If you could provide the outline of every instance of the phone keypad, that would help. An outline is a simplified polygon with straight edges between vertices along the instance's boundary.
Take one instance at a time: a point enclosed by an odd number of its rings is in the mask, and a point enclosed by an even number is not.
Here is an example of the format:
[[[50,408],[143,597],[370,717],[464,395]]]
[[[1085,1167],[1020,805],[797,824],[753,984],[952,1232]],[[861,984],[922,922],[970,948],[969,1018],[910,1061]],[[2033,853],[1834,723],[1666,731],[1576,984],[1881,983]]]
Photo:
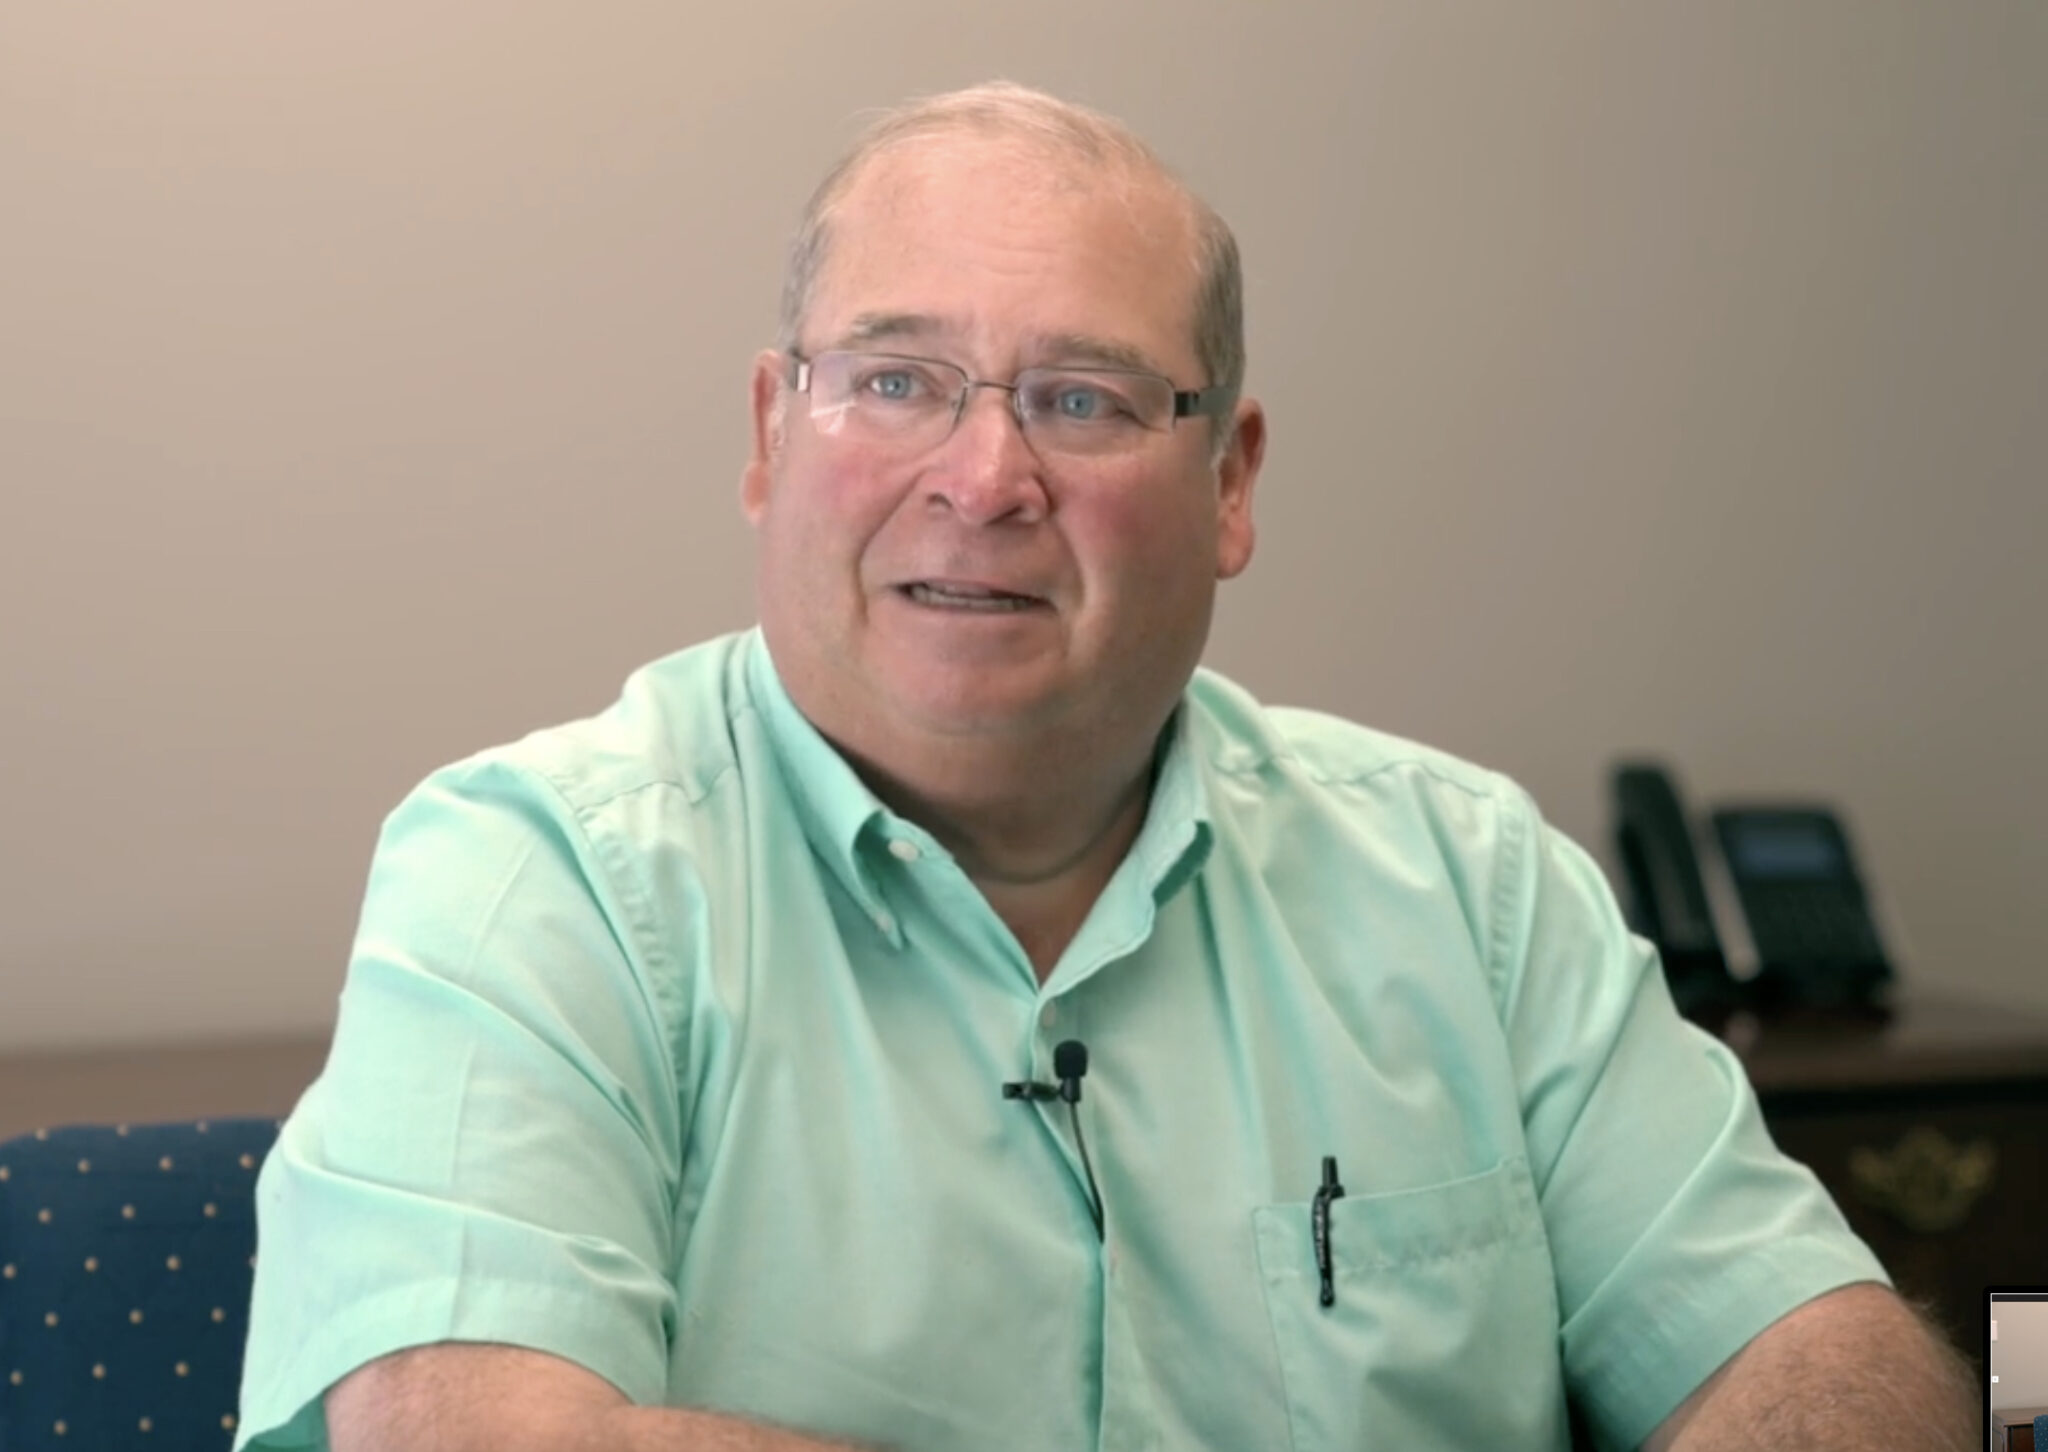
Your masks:
[[[1808,883],[1771,885],[1746,884],[1741,894],[1758,952],[1767,963],[1874,963],[1883,960],[1862,895],[1853,889]]]

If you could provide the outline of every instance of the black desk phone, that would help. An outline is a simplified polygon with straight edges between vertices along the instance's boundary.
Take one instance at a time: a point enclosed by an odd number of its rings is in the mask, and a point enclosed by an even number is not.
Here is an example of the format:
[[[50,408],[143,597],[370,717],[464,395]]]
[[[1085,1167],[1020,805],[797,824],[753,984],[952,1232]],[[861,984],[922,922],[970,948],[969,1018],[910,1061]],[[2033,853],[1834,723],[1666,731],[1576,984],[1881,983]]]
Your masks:
[[[1797,1009],[1882,1011],[1894,976],[1846,830],[1835,813],[1817,805],[1786,804],[1719,806],[1700,822],[1688,816],[1671,771],[1653,762],[1622,762],[1612,774],[1616,844],[1624,878],[1623,906],[1633,929],[1658,944],[1674,997],[1686,1016],[1711,1023],[1738,1008],[1762,1012]]]

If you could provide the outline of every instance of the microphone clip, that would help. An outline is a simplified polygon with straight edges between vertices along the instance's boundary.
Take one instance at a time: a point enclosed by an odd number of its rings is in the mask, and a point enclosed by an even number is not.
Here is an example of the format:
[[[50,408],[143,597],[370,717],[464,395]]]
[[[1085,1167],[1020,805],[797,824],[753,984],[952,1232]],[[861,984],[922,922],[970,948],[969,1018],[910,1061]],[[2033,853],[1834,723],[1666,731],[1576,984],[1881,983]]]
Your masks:
[[[1061,1098],[1061,1086],[1034,1081],[1011,1081],[1002,1084],[1002,1097],[1007,1100],[1046,1101]]]

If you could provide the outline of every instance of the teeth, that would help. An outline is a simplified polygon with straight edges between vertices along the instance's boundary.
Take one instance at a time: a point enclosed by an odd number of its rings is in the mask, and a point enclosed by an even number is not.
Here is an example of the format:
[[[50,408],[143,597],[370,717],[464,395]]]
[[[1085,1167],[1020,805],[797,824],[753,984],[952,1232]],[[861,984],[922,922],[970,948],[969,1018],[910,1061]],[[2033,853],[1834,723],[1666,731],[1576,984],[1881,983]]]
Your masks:
[[[915,603],[961,609],[991,611],[1013,611],[1031,608],[1036,602],[1028,597],[982,591],[956,591],[919,583],[908,586],[906,592]]]

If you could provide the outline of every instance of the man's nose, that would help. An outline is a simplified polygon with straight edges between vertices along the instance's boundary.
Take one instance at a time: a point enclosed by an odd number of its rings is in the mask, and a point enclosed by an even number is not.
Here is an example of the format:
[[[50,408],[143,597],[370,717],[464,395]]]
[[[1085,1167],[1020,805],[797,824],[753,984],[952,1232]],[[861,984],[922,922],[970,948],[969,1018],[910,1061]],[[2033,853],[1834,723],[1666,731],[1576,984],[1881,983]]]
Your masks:
[[[964,521],[977,524],[991,523],[1013,516],[1020,522],[1037,522],[1049,509],[1040,459],[1023,432],[1014,391],[1001,385],[979,384],[971,385],[952,433],[932,463],[927,479],[931,495],[944,499]]]

